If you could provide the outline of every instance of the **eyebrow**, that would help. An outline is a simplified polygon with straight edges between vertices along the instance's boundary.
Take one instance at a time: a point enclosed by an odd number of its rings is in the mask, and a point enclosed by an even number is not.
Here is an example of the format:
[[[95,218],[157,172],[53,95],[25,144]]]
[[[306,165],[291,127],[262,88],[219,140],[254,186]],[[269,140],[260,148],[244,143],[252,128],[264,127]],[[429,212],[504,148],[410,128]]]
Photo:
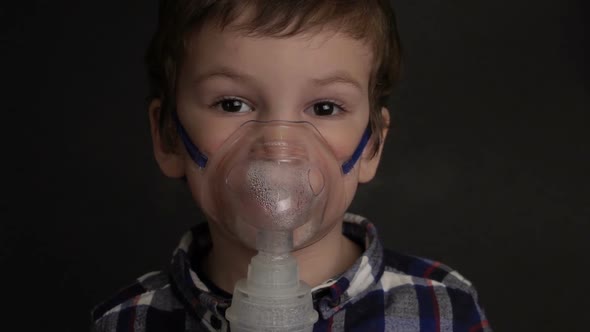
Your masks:
[[[361,91],[363,90],[362,86],[358,80],[354,79],[351,75],[346,72],[342,71],[338,71],[325,77],[326,78],[320,78],[312,79],[312,81],[315,86],[325,86],[335,84],[345,84],[350,85]]]
[[[227,67],[219,67],[212,70],[199,75],[192,81],[196,84],[198,84],[210,79],[217,78],[224,78],[233,80],[250,82],[255,81],[254,77],[248,74],[240,72],[234,69]]]
[[[218,78],[223,78],[246,82],[255,82],[256,78],[253,76],[228,67],[219,67],[199,75],[192,81],[196,84],[198,84],[211,79]],[[322,87],[335,84],[342,84],[349,85],[361,91],[363,90],[362,84],[348,73],[344,71],[338,71],[321,78],[314,78],[310,80],[312,84],[317,87]]]

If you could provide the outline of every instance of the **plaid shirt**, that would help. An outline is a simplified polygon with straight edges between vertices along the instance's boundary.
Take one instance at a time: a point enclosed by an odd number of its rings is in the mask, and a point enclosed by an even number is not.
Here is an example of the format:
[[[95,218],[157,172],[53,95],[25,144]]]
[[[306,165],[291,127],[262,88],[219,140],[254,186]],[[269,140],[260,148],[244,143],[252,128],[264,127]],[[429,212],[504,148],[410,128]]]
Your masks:
[[[370,222],[360,216],[346,214],[343,230],[345,235],[365,248],[364,253],[349,270],[313,289],[314,308],[319,312],[319,319],[313,331],[413,331],[431,332],[447,331],[485,332],[492,331],[478,302],[476,291],[469,282],[456,272],[441,263],[384,250],[378,238],[376,229]],[[138,332],[229,331],[229,326],[224,313],[231,303],[231,295],[219,289],[197,269],[211,245],[207,224],[200,224],[187,233],[174,253],[169,272],[153,272],[143,276],[110,300],[96,307],[93,312],[93,332]]]

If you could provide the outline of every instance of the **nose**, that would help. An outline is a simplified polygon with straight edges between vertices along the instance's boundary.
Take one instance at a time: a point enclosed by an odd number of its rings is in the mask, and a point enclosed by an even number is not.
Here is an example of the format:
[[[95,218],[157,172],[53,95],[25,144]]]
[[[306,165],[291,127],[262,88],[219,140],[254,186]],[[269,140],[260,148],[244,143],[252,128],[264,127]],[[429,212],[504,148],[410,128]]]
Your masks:
[[[291,123],[284,121],[273,121],[265,125],[266,126],[256,145],[255,151],[258,156],[264,156],[275,159],[304,159],[306,156],[305,150],[297,138],[297,134],[301,134],[301,131],[296,128],[302,125],[298,123]]]
[[[286,125],[281,122],[283,121],[274,120],[278,122],[271,123],[268,127],[264,132],[262,139],[265,145],[272,145],[272,142],[284,142],[289,140],[289,132]]]

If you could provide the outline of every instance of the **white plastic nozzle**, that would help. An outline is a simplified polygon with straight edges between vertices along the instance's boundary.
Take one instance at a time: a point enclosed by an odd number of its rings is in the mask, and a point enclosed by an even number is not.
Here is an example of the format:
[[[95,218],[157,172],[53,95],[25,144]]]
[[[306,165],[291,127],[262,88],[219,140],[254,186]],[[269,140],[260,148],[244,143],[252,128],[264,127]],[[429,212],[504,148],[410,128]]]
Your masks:
[[[260,254],[254,258],[250,266],[248,279],[242,279],[236,284],[233,295],[232,306],[225,312],[233,332],[277,332],[281,331],[298,332],[312,332],[314,323],[318,320],[318,313],[314,310],[311,292],[311,288],[303,282],[288,277],[294,275],[293,270],[297,271],[297,265],[294,258],[289,254],[282,260],[277,260],[264,254]],[[271,279],[278,282],[270,284]],[[268,275],[274,275],[274,278],[269,278]]]
[[[259,251],[258,255],[252,258],[249,268],[247,279],[242,279],[236,284],[233,295],[232,304],[225,314],[234,332],[277,332],[281,331],[298,332],[312,332],[314,323],[318,320],[318,313],[314,310],[310,286],[299,280],[298,266],[295,259],[290,253],[292,246],[292,235],[287,232],[260,232],[258,242],[259,249],[270,249],[275,252]]]

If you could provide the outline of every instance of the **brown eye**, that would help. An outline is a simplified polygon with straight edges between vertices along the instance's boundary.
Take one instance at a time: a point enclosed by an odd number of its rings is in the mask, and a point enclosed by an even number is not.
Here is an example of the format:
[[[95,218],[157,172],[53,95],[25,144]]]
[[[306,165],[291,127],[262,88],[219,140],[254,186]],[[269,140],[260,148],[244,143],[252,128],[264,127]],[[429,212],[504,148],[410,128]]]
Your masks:
[[[314,115],[319,116],[329,116],[338,114],[343,111],[342,110],[339,106],[332,102],[319,102],[313,105],[313,111]]]
[[[216,103],[214,107],[219,108],[225,112],[232,113],[240,113],[249,112],[253,109],[245,102],[239,99],[233,98],[226,98]]]

